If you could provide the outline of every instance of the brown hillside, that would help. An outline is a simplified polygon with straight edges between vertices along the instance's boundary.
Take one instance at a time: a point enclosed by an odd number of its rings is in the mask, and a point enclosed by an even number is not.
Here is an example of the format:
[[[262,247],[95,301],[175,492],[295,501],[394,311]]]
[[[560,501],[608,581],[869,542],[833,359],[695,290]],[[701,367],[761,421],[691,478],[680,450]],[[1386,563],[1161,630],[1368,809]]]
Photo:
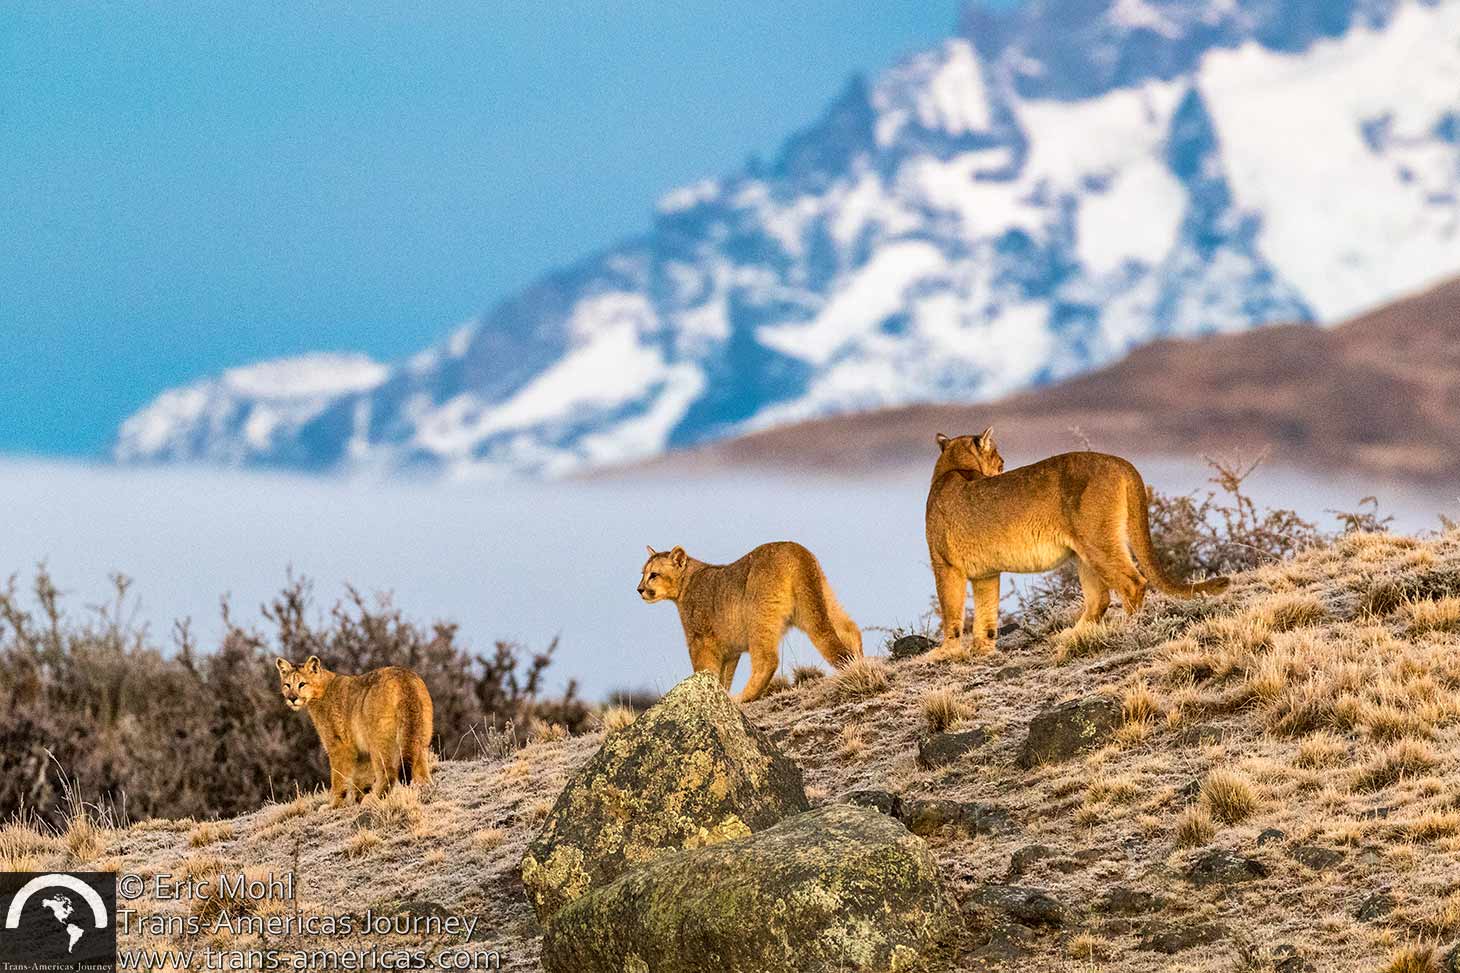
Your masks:
[[[927,465],[932,432],[975,432],[991,422],[1000,428],[1003,442],[1027,456],[1078,448],[1084,436],[1097,449],[1140,456],[1215,453],[1272,445],[1284,464],[1432,482],[1460,477],[1460,278],[1327,329],[1293,324],[1193,340],[1165,340],[1138,349],[1123,361],[1096,372],[988,404],[916,406],[819,420],[758,433],[668,457],[647,466],[648,470],[710,470],[729,467],[850,472]]]
[[[873,789],[898,797],[902,819],[927,840],[968,921],[952,969],[1071,973],[1439,971],[1460,926],[1460,532],[1427,539],[1363,533],[1239,576],[1223,596],[1180,603],[1156,596],[1135,621],[1120,615],[1077,636],[1022,630],[1001,639],[997,651],[960,662],[870,660],[839,675],[807,678],[745,710],[804,769],[813,805]],[[151,821],[112,830],[77,821],[65,835],[47,836],[19,824],[0,828],[0,869],[115,869],[128,874],[209,877],[242,868],[259,877],[297,872],[295,896],[245,902],[141,899],[140,913],[168,918],[363,913],[476,918],[474,948],[500,948],[502,969],[536,970],[541,934],[516,873],[520,857],[566,779],[603,741],[596,732],[566,739],[543,739],[504,759],[440,763],[433,788],[399,788],[386,801],[330,811],[316,794],[224,822]],[[124,947],[312,950],[375,946],[437,950],[461,940],[407,931],[392,936],[190,931],[160,925],[123,935]],[[1018,758],[1031,719],[1055,703],[1096,695],[1118,703],[1120,726],[1098,746],[1064,761],[1024,770]],[[932,770],[918,764],[918,739],[928,725],[982,731],[969,751]]]

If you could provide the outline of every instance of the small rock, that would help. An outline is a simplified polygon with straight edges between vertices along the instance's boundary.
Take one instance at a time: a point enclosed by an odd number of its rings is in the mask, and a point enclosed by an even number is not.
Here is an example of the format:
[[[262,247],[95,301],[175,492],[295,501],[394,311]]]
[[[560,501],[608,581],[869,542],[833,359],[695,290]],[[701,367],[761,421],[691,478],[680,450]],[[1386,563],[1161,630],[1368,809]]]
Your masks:
[[[966,754],[987,744],[990,739],[989,733],[985,729],[975,729],[957,732],[926,733],[919,736],[917,764],[924,769],[933,769],[953,762]]]
[[[1225,928],[1217,924],[1198,924],[1188,925],[1162,921],[1157,921],[1146,924],[1138,948],[1170,955],[1200,945],[1207,945],[1219,942],[1227,936]]]
[[[911,833],[924,837],[929,836],[958,821],[962,812],[962,806],[959,802],[943,799],[903,799],[901,819]]]
[[[1460,973],[1460,942],[1453,946],[1445,953],[1440,962],[1440,967],[1441,973]]]
[[[1018,849],[1012,854],[1008,871],[1009,879],[1017,878],[1026,873],[1033,864],[1039,861],[1057,857],[1060,853],[1055,849],[1048,846],[1035,844]]]
[[[1256,840],[1257,847],[1261,847],[1271,843],[1282,842],[1286,837],[1286,833],[1276,828],[1268,828],[1259,833]]]
[[[1027,737],[1018,759],[1019,766],[1028,769],[1044,763],[1061,761],[1100,744],[1118,728],[1122,719],[1121,707],[1116,701],[1104,696],[1090,696],[1059,704],[1035,716],[1029,726]]]
[[[1020,630],[1021,624],[1016,621],[1007,621],[998,628],[997,633],[999,637],[1010,635]]]
[[[891,645],[889,651],[890,658],[894,661],[899,661],[925,654],[937,646],[937,642],[930,638],[919,635],[907,635],[894,640]]]
[[[847,793],[843,798],[844,803],[870,808],[890,817],[900,817],[901,805],[900,796],[888,791],[875,789],[863,789]]]
[[[1217,848],[1206,851],[1197,857],[1187,869],[1186,878],[1199,887],[1215,884],[1230,884],[1250,881],[1266,877],[1270,871],[1262,862],[1233,853],[1224,849]]]
[[[1316,871],[1327,869],[1343,861],[1344,853],[1337,850],[1316,846],[1300,845],[1291,849],[1290,853],[1293,858],[1309,868]]]
[[[963,804],[957,823],[968,833],[973,836],[1007,833],[1018,829],[1006,810],[996,805],[979,802],[970,802]]]
[[[392,915],[423,919],[431,918],[444,919],[454,914],[439,904],[426,900],[403,900],[383,909],[377,911]]]
[[[1008,885],[991,884],[983,886],[973,893],[972,900],[979,905],[999,911],[1023,925],[1055,927],[1062,926],[1066,920],[1065,910],[1055,899],[1042,889]]]
[[[1357,856],[1357,862],[1362,865],[1375,865],[1379,864],[1383,861],[1383,857],[1379,851],[1373,848],[1364,848]]]
[[[903,799],[901,803],[900,818],[911,832],[924,837],[934,834],[950,825],[957,826],[972,836],[993,834],[1012,830],[1014,826],[1007,812],[998,806],[976,802],[966,803],[942,799]]]
[[[1355,911],[1354,916],[1357,920],[1365,922],[1374,922],[1388,915],[1397,905],[1396,899],[1385,890],[1368,895]]]
[[[1225,736],[1225,731],[1221,728],[1216,726],[1199,724],[1185,727],[1176,734],[1175,739],[1179,745],[1190,747],[1206,746],[1221,742]]]
[[[1103,901],[1100,910],[1103,914],[1124,915],[1138,915],[1151,913],[1164,908],[1165,902],[1150,892],[1136,890],[1121,886],[1116,886],[1109,891]]]
[[[1010,664],[1002,667],[994,671],[993,678],[998,681],[1005,681],[1020,676],[1026,671],[1026,667],[1018,664]]]
[[[1016,923],[997,923],[987,928],[983,939],[970,954],[970,958],[979,961],[977,968],[986,970],[992,964],[995,968],[1026,958],[1033,952],[1027,944],[1035,935],[1032,931]]]

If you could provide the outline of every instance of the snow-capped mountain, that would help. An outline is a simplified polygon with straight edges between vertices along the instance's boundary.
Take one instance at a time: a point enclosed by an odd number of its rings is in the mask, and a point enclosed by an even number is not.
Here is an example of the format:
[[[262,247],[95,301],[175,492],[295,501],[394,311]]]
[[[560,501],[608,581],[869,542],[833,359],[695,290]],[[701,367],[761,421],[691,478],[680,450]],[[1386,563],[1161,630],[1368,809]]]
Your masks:
[[[119,460],[197,460],[324,469],[426,467],[460,473],[558,475],[812,416],[919,401],[978,401],[1094,368],[1155,337],[1241,330],[1276,321],[1334,322],[1460,270],[1460,0],[1033,0],[1010,12],[970,8],[957,35],[866,82],[854,80],[817,123],[790,138],[775,163],[677,189],[659,200],[652,232],[550,275],[410,361],[389,367],[354,357],[315,356],[240,369],[165,394],[122,425],[113,451]]]

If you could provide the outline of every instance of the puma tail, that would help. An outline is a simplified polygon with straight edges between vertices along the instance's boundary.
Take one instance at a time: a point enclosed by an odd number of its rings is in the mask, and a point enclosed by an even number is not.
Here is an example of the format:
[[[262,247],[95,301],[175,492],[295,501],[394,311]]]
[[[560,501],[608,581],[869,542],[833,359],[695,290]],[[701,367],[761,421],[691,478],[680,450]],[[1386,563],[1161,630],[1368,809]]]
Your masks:
[[[1146,487],[1138,472],[1131,468],[1132,477],[1127,482],[1128,520],[1129,540],[1137,561],[1150,582],[1158,590],[1177,597],[1190,598],[1204,594],[1216,594],[1226,590],[1230,585],[1230,577],[1220,576],[1193,583],[1179,582],[1167,575],[1156,554],[1151,538]]]

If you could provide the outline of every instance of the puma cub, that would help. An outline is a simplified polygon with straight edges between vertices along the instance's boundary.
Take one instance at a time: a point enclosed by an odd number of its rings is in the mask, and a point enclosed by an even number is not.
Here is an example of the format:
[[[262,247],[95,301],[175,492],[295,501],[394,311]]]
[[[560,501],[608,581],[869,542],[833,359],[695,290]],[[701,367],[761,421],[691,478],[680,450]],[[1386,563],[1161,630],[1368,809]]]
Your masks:
[[[433,730],[433,705],[422,677],[406,667],[384,667],[359,675],[338,674],[325,669],[316,655],[299,665],[282,658],[276,659],[284,701],[293,711],[303,709],[309,714],[329,758],[331,806],[338,807],[352,796],[362,798],[367,788],[378,797],[386,795],[399,777],[409,784],[414,780],[429,784],[431,775],[429,745]]]
[[[742,653],[750,652],[752,675],[736,702],[749,702],[761,696],[778,668],[780,642],[792,624],[804,631],[824,658],[837,668],[862,655],[861,632],[838,603],[816,558],[804,547],[791,541],[763,544],[729,565],[712,565],[688,556],[681,546],[662,553],[650,547],[637,590],[645,602],[674,601],[678,608],[694,672],[715,672],[728,692]]]
[[[966,588],[972,581],[976,640],[990,646],[997,637],[1000,572],[1030,573],[1050,571],[1074,558],[1085,602],[1078,626],[1098,622],[1109,608],[1111,588],[1118,592],[1128,614],[1140,610],[1148,584],[1180,598],[1225,591],[1230,579],[1218,577],[1195,583],[1177,582],[1163,571],[1151,543],[1145,483],[1133,465],[1120,457],[1088,451],[1061,454],[1006,472],[989,428],[977,436],[935,437],[941,452],[933,471],[926,506],[926,534],[942,620],[943,643],[936,652],[945,656],[955,650],[962,637]]]

